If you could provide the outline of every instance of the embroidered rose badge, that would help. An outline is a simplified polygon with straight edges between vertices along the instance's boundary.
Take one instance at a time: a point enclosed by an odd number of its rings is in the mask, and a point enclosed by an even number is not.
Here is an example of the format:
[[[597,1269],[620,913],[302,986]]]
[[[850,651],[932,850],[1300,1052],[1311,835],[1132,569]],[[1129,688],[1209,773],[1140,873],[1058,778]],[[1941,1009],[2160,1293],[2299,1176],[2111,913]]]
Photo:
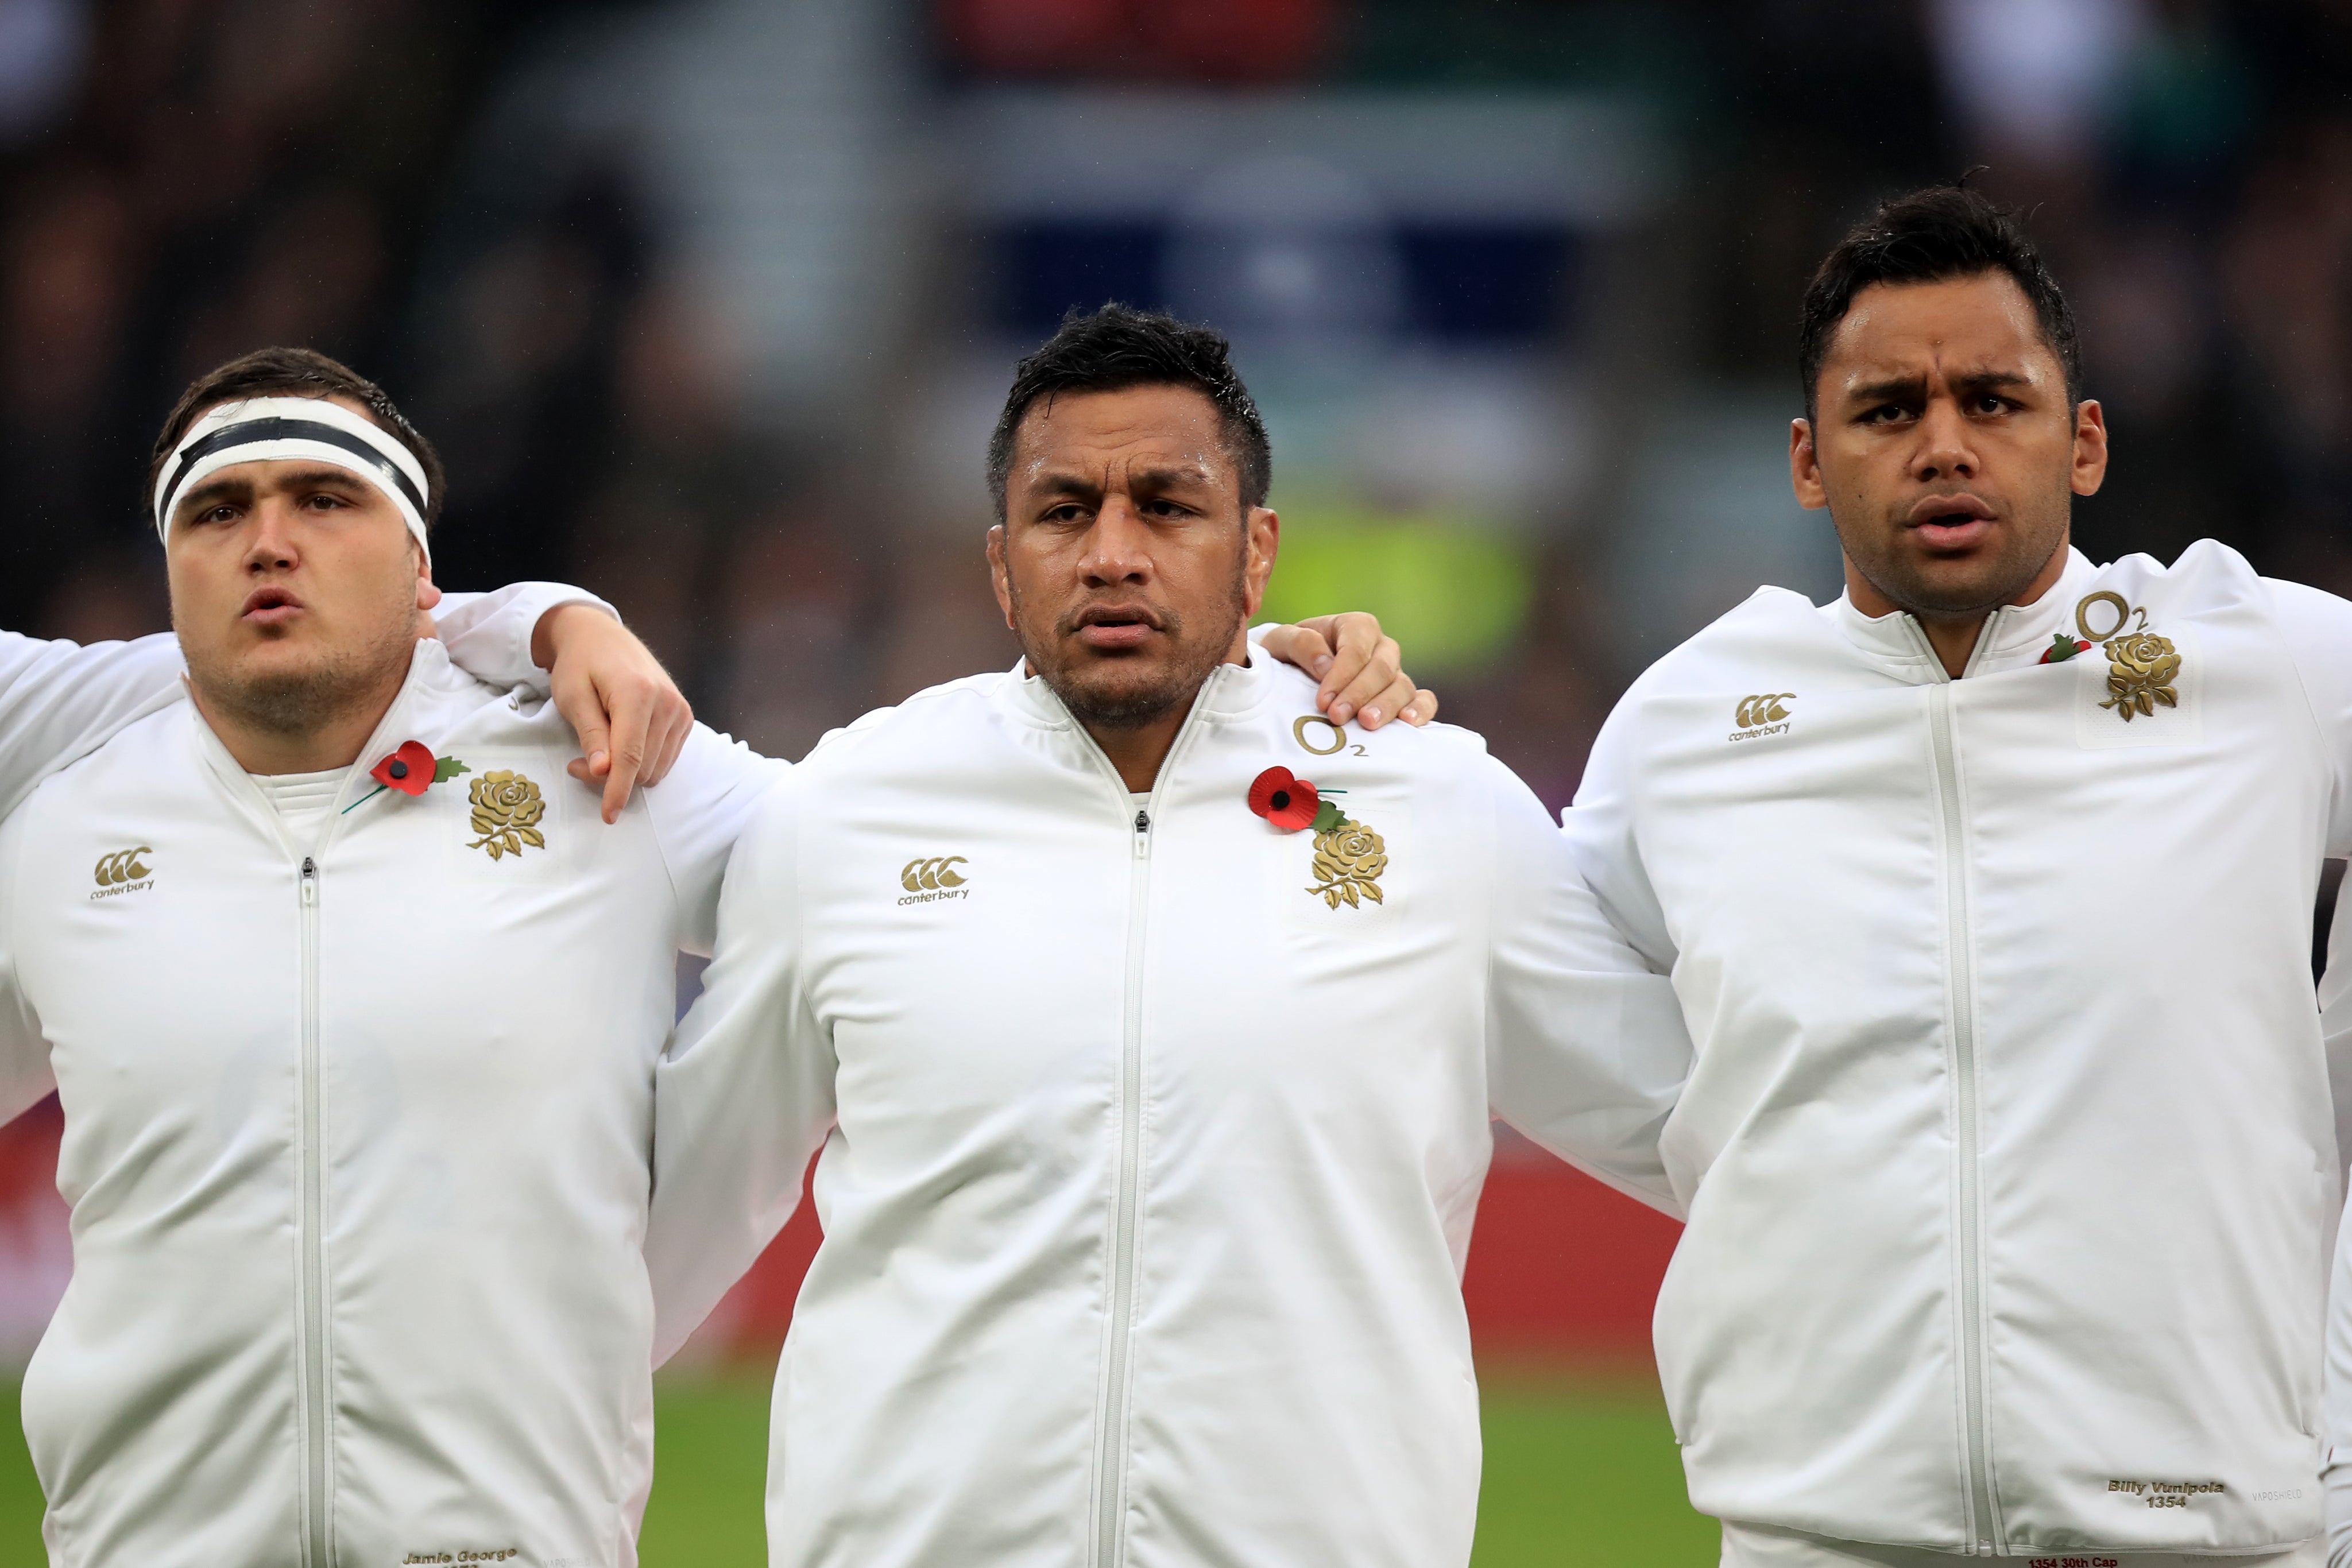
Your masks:
[[[1306,892],[1323,897],[1328,907],[1336,909],[1342,901],[1352,907],[1360,907],[1360,894],[1376,904],[1385,902],[1378,880],[1385,872],[1389,860],[1382,836],[1367,826],[1343,818],[1328,831],[1318,831],[1314,841],[1313,875],[1319,880]]]
[[[2153,716],[2154,705],[2179,706],[2174,684],[2182,661],[2170,640],[2150,632],[2137,632],[2111,639],[2105,644],[2110,662],[2109,699],[2098,706],[2114,709],[2128,723],[2135,711],[2143,716]]]
[[[474,831],[481,836],[466,847],[484,849],[494,862],[503,855],[520,856],[526,846],[545,848],[545,840],[539,827],[546,809],[539,786],[519,772],[494,769],[477,778],[470,787],[471,824]]]

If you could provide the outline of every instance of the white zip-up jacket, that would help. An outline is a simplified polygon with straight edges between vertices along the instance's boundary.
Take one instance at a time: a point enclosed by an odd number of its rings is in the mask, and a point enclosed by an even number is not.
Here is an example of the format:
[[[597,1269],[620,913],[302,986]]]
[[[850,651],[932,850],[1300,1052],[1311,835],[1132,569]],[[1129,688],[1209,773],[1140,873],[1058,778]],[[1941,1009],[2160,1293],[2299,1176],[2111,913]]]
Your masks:
[[[1729,1523],[1997,1556],[2104,1551],[2243,1553],[2295,1547],[2321,1531],[2320,1301],[2340,1173],[2308,959],[2320,863],[2352,850],[2352,604],[2257,575],[2233,551],[2205,542],[2167,569],[2142,556],[2098,569],[2077,554],[2042,601],[1994,612],[1962,679],[1949,680],[1916,622],[1765,589],[1664,659],[1632,687],[1603,730],[1568,825],[1581,866],[1612,917],[1679,993],[1697,1061],[1664,1137],[1664,1164],[1689,1218],[1655,1312],[1659,1364],[1696,1505]],[[2060,632],[2079,640],[2095,644],[2064,663],[2037,663]]]
[[[79,645],[0,631],[0,817],[5,817],[47,774],[94,749],[126,725],[180,698],[184,664],[176,639],[166,632],[129,642]],[[494,686],[526,686],[545,696],[547,674],[534,664],[529,652],[537,623],[548,611],[574,602],[611,611],[610,605],[579,590],[557,584],[525,581],[488,593],[446,593],[434,612],[436,631],[454,664]]]
[[[1458,1280],[1491,1147],[1490,1105],[1554,1149],[1663,1204],[1656,1133],[1689,1056],[1671,993],[1601,921],[1542,805],[1465,731],[1334,729],[1314,712],[1312,681],[1259,658],[1213,672],[1140,802],[1044,684],[1014,671],[932,689],[828,739],[764,802],[729,873],[717,956],[660,1077],[653,1263],[657,1275],[700,1278],[661,1335],[673,1343],[783,1222],[820,1141],[814,1195],[825,1236],[800,1296],[775,1389],[769,1502],[772,1561],[782,1568],[1190,1568],[1205,1563],[1444,1568],[1468,1559],[1479,1473],[1478,1406]],[[1380,844],[1278,831],[1247,808],[1251,781],[1273,765],[1310,779]]]
[[[653,1296],[644,1261],[655,1066],[675,1016],[675,952],[708,945],[725,857],[754,797],[783,768],[698,728],[671,776],[605,827],[595,790],[565,776],[575,739],[555,711],[454,671],[439,643],[426,641],[314,842],[294,842],[265,795],[185,701],[141,720],[45,785],[0,831],[0,1117],[57,1088],[66,1116],[58,1186],[70,1206],[75,1271],[23,1382],[23,1420],[48,1502],[47,1538],[57,1568],[359,1568],[466,1559],[614,1568],[629,1563],[650,1469]],[[407,739],[471,769],[415,797],[377,789],[367,769]]]

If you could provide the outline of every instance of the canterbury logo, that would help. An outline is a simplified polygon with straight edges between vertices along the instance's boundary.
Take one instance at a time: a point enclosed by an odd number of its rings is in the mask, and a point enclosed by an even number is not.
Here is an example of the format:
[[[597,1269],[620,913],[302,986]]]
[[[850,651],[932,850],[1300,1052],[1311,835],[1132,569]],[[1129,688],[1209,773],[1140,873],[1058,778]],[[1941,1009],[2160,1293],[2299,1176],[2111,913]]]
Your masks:
[[[955,866],[967,863],[965,856],[911,860],[903,869],[900,877],[901,883],[908,892],[937,891],[962,886],[967,879],[951,870]]]
[[[1737,727],[1744,729],[1785,720],[1790,716],[1784,702],[1795,700],[1795,693],[1778,693],[1747,696],[1740,701],[1736,710],[1735,720]]]
[[[100,888],[113,888],[148,878],[151,874],[150,869],[140,860],[140,856],[154,852],[152,847],[144,845],[132,849],[117,852],[100,856],[95,865],[95,881]]]
[[[897,900],[902,905],[970,897],[967,877],[954,868],[969,863],[964,856],[920,857],[905,863],[898,880],[908,894]]]

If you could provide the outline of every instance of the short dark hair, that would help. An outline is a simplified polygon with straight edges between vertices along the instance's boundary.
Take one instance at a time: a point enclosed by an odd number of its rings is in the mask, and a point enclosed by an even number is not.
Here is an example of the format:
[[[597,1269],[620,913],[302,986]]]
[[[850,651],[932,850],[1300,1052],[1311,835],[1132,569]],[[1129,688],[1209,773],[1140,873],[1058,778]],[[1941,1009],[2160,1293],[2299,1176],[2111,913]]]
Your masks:
[[[1860,292],[1872,285],[1939,282],[2000,271],[2011,278],[2032,305],[2044,340],[2060,362],[2070,404],[2083,398],[2081,357],[2074,318],[2064,295],[2014,214],[1962,184],[1930,187],[1889,200],[1847,234],[1817,268],[1804,294],[1799,358],[1807,419],[1817,419],[1818,381],[1832,339]]]
[[[1264,506],[1271,478],[1270,445],[1260,412],[1231,364],[1229,340],[1212,329],[1111,301],[1090,314],[1071,308],[1053,338],[1020,362],[988,447],[987,476],[998,522],[1005,521],[1007,486],[1019,425],[1034,404],[1059,393],[1120,391],[1132,387],[1167,385],[1192,388],[1205,396],[1218,412],[1224,447],[1236,468],[1244,509]]]
[[[429,533],[445,506],[446,476],[442,462],[431,443],[406,419],[382,388],[331,357],[305,348],[272,347],[239,356],[200,377],[184,391],[171,412],[152,452],[142,509],[152,513],[155,483],[173,450],[203,412],[220,404],[267,396],[345,396],[363,405],[376,423],[412,451],[428,480],[423,519]]]

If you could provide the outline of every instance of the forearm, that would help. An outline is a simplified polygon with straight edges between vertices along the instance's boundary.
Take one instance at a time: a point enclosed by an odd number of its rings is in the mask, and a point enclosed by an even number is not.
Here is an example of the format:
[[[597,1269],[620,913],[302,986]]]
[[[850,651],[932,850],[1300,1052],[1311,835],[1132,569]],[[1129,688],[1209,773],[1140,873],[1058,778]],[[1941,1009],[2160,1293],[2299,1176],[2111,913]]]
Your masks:
[[[1679,1218],[1682,1201],[1668,1176],[1660,1141],[1693,1065],[1692,1049],[1675,990],[1609,921],[1580,873],[1569,845],[1538,802],[1513,778],[1497,810],[1487,1031],[1489,1096],[1496,1114],[1548,1149],[1640,1200]]]
[[[107,643],[84,646],[64,642],[44,642],[0,632],[0,816],[14,810],[42,779],[98,747],[129,724],[179,697],[184,664],[176,640],[166,632],[129,643]]]
[[[526,581],[481,594],[446,593],[433,613],[436,634],[447,648],[452,663],[493,686],[524,686],[543,696],[548,695],[551,652],[541,631],[551,612],[569,605],[585,605],[618,618],[609,604],[583,590],[559,583]]]

